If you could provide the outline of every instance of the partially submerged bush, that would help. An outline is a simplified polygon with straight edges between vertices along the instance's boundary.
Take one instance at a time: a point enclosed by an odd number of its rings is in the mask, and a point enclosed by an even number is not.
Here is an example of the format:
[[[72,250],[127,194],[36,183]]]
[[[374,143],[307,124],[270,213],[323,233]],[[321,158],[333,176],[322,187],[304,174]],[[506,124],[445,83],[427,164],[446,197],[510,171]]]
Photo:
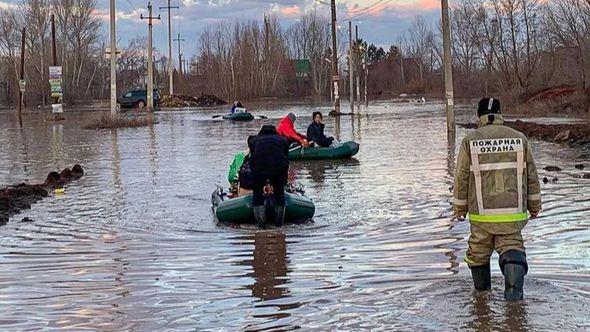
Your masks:
[[[103,115],[102,117],[88,124],[83,127],[85,129],[92,129],[96,130],[101,129],[126,128],[133,128],[149,126],[154,124],[155,122],[153,115],[148,115],[144,117],[124,117],[118,116],[114,119],[109,115]]]

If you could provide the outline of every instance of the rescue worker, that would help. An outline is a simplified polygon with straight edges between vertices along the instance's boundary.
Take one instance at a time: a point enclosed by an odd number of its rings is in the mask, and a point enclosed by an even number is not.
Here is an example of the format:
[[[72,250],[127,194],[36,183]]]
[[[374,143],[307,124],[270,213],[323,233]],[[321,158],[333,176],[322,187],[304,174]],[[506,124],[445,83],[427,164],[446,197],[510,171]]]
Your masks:
[[[521,231],[529,219],[527,209],[531,218],[536,218],[541,210],[541,197],[539,180],[530,145],[525,135],[504,125],[499,100],[494,98],[483,98],[478,105],[479,128],[469,134],[463,139],[458,156],[454,192],[454,216],[462,221],[468,214],[471,230],[465,261],[471,270],[475,289],[481,291],[491,289],[490,257],[495,249],[500,256],[499,264],[505,279],[505,300],[522,300],[524,277],[528,271],[524,244]]]
[[[289,163],[288,156],[288,145],[285,139],[278,134],[276,128],[271,125],[264,125],[254,140],[251,145],[251,167],[253,183],[253,197],[252,201],[254,214],[259,227],[266,228],[266,223],[264,201],[264,188],[267,183],[272,186],[275,206],[275,223],[280,226],[283,222],[285,213],[285,185],[287,184]]]
[[[307,138],[311,144],[312,142],[319,147],[330,147],[334,141],[334,137],[327,137],[324,133],[325,125],[322,123],[323,117],[321,112],[313,112],[312,119],[313,117],[313,122],[308,126],[307,133]]]
[[[290,113],[282,119],[279,123],[277,127],[277,132],[286,139],[289,145],[295,143],[300,145],[306,148],[309,147],[309,143],[307,140],[305,135],[299,133],[295,130],[294,125],[296,118],[295,114]]]

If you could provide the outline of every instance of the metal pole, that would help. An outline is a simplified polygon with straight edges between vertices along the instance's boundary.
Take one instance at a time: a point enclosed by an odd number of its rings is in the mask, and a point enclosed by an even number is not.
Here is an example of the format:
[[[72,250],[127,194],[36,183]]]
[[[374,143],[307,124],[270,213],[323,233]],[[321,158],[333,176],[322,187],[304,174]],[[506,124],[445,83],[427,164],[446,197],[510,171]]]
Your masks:
[[[172,58],[172,41],[171,18],[171,9],[178,9],[178,6],[171,6],[170,0],[168,0],[168,7],[160,7],[160,9],[168,9],[168,63],[169,87],[169,94],[172,95],[174,94],[174,89],[173,87],[174,83],[173,76],[173,72],[174,66]]]
[[[332,32],[332,80],[333,84],[334,104],[334,111],[336,114],[340,114],[340,107],[339,84],[339,78],[337,49],[336,30],[337,19],[336,18],[336,7],[335,0],[331,0]]]
[[[116,39],[116,30],[115,26],[116,22],[115,5],[115,0],[110,0],[110,110],[111,118],[115,119],[117,115],[117,101],[116,74],[116,70],[117,66],[116,61],[117,56]]]
[[[21,48],[20,61],[21,59],[20,66],[20,81],[24,80],[24,73],[25,49],[26,43],[25,45],[26,29],[24,26],[22,30]],[[19,101],[18,112],[19,124],[22,129],[23,124],[22,119],[22,109],[24,102],[24,94],[22,90],[23,90],[19,85]]]
[[[348,62],[349,76],[349,90],[350,104],[351,112],[354,112],[354,81],[353,56],[352,33],[352,23],[353,22],[349,21],[349,30],[348,28],[349,36],[349,57]]]
[[[455,132],[454,100],[453,91],[452,68],[450,26],[448,0],[441,0],[442,14],[443,49],[443,57],[445,92],[446,111],[447,121],[447,130],[450,134]]]

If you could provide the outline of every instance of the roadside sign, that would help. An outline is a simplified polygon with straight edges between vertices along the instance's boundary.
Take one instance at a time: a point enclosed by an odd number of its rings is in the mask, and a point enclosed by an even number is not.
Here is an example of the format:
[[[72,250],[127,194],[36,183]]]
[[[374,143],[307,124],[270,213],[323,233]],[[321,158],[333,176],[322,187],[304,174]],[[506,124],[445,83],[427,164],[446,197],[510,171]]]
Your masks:
[[[52,104],[52,113],[61,113],[65,112],[63,110],[63,105],[61,104]]]
[[[62,76],[62,67],[60,66],[50,66],[49,69],[49,77],[50,79],[54,79],[61,78]]]
[[[107,47],[105,51],[105,57],[106,59],[110,59],[111,55],[111,51],[109,47]],[[117,59],[121,58],[121,51],[118,50],[117,49],[116,54]]]
[[[25,92],[26,88],[26,80],[22,79],[20,80],[19,81],[19,87],[21,92]]]
[[[60,66],[50,66],[49,69],[49,81],[51,89],[51,97],[55,98],[59,98],[63,96],[62,81],[62,67]]]

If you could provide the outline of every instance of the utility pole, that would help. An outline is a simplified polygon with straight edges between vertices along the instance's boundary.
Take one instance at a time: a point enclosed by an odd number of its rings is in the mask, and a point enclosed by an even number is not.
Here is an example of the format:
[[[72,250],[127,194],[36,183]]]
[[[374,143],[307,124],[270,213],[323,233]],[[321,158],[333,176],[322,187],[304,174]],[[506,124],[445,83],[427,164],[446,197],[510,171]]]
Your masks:
[[[168,0],[168,5],[165,7],[159,7],[160,10],[167,9],[168,13],[168,63],[169,87],[169,94],[172,95],[174,94],[173,81],[173,71],[174,67],[172,59],[172,41],[171,18],[171,9],[179,9],[179,6],[171,6],[171,0]]]
[[[452,63],[450,29],[449,11],[448,4],[448,0],[441,0],[442,14],[443,49],[443,64],[444,70],[445,92],[446,111],[447,121],[447,133],[454,135],[455,131],[454,99],[452,73]]]
[[[333,110],[336,114],[340,114],[340,107],[339,84],[338,58],[337,53],[338,52],[337,45],[336,27],[337,22],[336,15],[336,7],[335,0],[331,0],[332,31],[332,80],[333,84],[334,106],[334,110]]]
[[[116,61],[117,56],[116,39],[116,30],[115,26],[116,22],[115,3],[115,0],[110,0],[110,109],[111,119],[114,120],[117,115],[117,101],[116,74],[116,70],[117,66]]]
[[[153,101],[153,57],[152,34],[152,20],[156,19],[160,21],[160,14],[156,17],[152,17],[152,7],[151,2],[148,2],[148,16],[144,17],[141,13],[140,15],[140,19],[148,19],[148,62],[147,66],[148,71],[147,90],[147,106],[149,112],[153,111],[154,104]]]
[[[20,69],[19,92],[19,101],[18,112],[19,124],[22,129],[23,124],[22,119],[22,109],[24,102],[24,92],[26,83],[24,80],[24,72],[25,64],[24,66],[25,56],[25,48],[26,44],[25,41],[26,33],[26,29],[27,28],[23,27],[22,32],[21,46],[20,63]]]
[[[354,75],[353,62],[354,64],[353,58],[353,54],[352,31],[352,23],[353,22],[349,21],[349,30],[348,28],[349,36],[349,57],[348,62],[349,76],[349,90],[350,104],[351,112],[354,112]]]
[[[263,92],[266,96],[267,91],[267,87],[268,77],[270,76],[269,63],[269,53],[270,42],[269,44],[270,25],[269,16],[266,14],[264,14],[264,26],[265,28],[264,33],[265,37],[264,54],[263,80]]]
[[[63,109],[60,101],[63,96],[63,89],[61,67],[59,69],[59,74],[52,72],[50,67],[50,76],[49,74],[51,92],[52,102],[52,108],[56,120],[60,117],[56,113],[62,113]],[[55,15],[52,13],[50,17],[51,21],[51,34],[52,56],[52,62],[53,70],[56,70],[58,65],[57,60],[56,34],[55,23]]]
[[[368,73],[367,54],[367,50],[364,50],[363,63],[364,75],[365,73],[364,80],[364,95],[365,107],[368,107],[368,93],[367,89],[368,81]]]
[[[179,73],[181,76],[183,72],[182,63],[182,59],[181,46],[181,42],[183,42],[186,40],[182,38],[180,33],[178,33],[178,37],[173,40],[178,42],[178,47],[179,65]]]
[[[359,69],[359,60],[356,56],[357,55],[359,54],[359,48],[360,46],[358,40],[359,42],[358,35],[358,25],[355,25],[355,59],[354,65]],[[360,73],[358,69],[356,72],[355,70],[356,76],[356,101],[360,104],[361,99],[360,98]]]

